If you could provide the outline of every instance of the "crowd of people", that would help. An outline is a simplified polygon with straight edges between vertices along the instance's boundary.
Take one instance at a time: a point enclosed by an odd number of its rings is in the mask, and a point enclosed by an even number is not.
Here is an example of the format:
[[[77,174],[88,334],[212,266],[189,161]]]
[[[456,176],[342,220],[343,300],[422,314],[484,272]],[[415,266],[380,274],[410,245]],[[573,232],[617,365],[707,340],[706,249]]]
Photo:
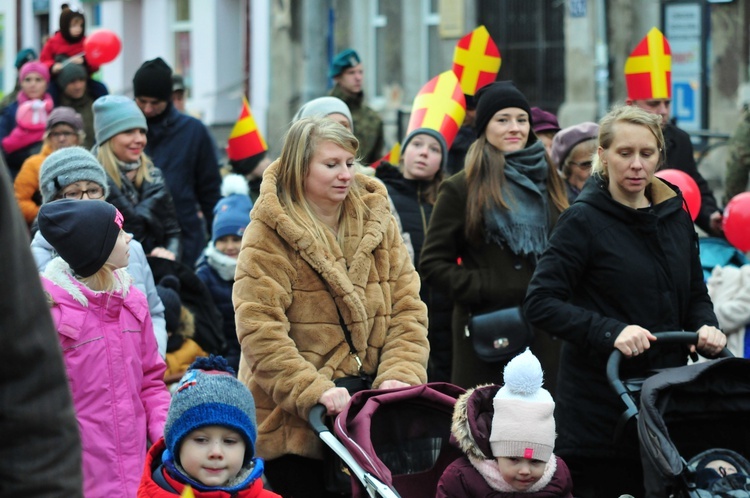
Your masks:
[[[133,98],[109,94],[81,53],[86,30],[83,14],[67,9],[39,57],[28,49],[18,54],[18,89],[0,113],[4,183],[11,179],[26,231],[3,208],[2,237],[29,238],[38,278],[29,259],[7,261],[14,279],[36,279],[29,299],[39,324],[19,315],[32,311],[20,305],[18,322],[61,346],[63,358],[45,364],[54,379],[67,378],[68,392],[55,382],[47,386],[59,424],[45,435],[56,450],[64,439],[71,454],[60,456],[60,487],[66,496],[183,496],[189,486],[195,496],[328,497],[323,444],[306,422],[311,409],[321,403],[330,417],[339,414],[358,390],[404,388],[432,381],[449,382],[468,390],[457,402],[452,432],[465,456],[445,469],[436,496],[642,496],[644,491],[636,434],[617,445],[611,441],[622,407],[606,381],[603,368],[611,351],[621,351],[628,376],[687,363],[689,347],[653,347],[657,331],[690,330],[698,335],[694,349],[712,358],[727,345],[703,279],[694,224],[679,188],[654,175],[662,167],[680,168],[695,179],[704,200],[694,223],[710,235],[721,236],[721,211],[696,167],[689,137],[668,119],[671,95],[629,78],[628,99],[597,122],[583,121],[562,128],[553,113],[535,107],[512,81],[463,82],[452,70],[438,76],[441,85],[426,85],[416,98],[399,158],[384,154],[383,121],[364,101],[362,60],[349,48],[331,60],[332,92],[306,103],[297,112],[274,159],[260,133],[248,133],[253,116],[246,101],[227,143],[227,165],[220,167],[216,144],[204,123],[184,113],[184,83],[161,58],[145,61],[133,75]],[[478,353],[474,319],[516,307],[533,330],[516,354],[486,360]],[[421,95],[444,102],[428,120]],[[28,391],[44,392],[37,381]]]

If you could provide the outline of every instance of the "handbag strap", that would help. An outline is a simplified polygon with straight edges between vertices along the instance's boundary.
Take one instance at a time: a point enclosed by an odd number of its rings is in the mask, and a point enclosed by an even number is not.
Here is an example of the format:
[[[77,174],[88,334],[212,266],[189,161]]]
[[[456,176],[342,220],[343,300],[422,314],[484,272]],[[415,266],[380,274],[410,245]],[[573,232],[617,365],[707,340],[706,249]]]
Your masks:
[[[338,306],[334,301],[335,305],[338,313],[340,325],[344,334],[345,339],[348,345],[350,350],[350,354],[353,355],[357,363],[360,374],[362,374],[362,369],[363,365],[358,355],[355,347],[352,340],[350,332],[346,324],[342,314]]]

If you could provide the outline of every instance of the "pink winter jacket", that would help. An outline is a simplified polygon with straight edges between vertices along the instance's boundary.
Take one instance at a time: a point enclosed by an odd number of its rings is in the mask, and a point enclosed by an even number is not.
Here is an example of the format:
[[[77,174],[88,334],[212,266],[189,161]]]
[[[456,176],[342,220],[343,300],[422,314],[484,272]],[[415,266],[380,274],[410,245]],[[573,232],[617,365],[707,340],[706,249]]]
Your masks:
[[[82,441],[84,494],[87,498],[106,497],[135,498],[147,453],[147,440],[155,442],[162,436],[170,399],[163,380],[165,365],[158,352],[147,302],[141,291],[131,284],[131,278],[125,270],[117,270],[118,288],[112,293],[94,292],[76,280],[67,264],[59,257],[50,262],[42,276],[43,285],[52,300],[51,312],[58,332]]]

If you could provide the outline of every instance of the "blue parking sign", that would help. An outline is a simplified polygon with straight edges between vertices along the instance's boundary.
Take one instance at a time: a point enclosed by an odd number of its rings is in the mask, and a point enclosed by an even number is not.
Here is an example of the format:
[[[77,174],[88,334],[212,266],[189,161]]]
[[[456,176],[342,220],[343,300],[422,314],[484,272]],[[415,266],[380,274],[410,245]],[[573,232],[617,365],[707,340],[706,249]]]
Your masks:
[[[674,97],[673,102],[673,111],[675,116],[679,122],[694,121],[696,117],[696,103],[695,92],[689,82],[675,82],[673,86]]]

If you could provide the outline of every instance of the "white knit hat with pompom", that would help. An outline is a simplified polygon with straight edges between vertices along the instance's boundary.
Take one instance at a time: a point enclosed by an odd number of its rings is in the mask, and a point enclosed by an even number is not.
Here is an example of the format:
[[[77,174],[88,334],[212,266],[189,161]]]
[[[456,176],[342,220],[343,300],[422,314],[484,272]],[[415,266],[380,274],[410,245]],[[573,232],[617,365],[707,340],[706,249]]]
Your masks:
[[[543,372],[539,361],[529,349],[514,358],[506,365],[504,372],[504,385],[498,392],[493,401],[494,411],[490,441],[490,446],[495,457],[510,457],[527,458],[547,462],[551,457],[555,441],[554,402],[549,392],[542,388]]]

